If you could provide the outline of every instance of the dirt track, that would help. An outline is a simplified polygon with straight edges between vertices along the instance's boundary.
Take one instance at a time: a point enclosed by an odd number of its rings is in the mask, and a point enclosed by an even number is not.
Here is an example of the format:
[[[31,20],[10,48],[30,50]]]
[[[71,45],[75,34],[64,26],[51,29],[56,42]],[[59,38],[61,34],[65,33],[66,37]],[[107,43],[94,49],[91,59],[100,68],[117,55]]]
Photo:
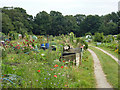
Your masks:
[[[94,72],[96,80],[97,83],[96,88],[112,88],[112,86],[108,83],[104,73],[101,66],[100,62],[96,54],[90,49],[87,50],[91,53],[92,57],[93,55],[94,65]]]

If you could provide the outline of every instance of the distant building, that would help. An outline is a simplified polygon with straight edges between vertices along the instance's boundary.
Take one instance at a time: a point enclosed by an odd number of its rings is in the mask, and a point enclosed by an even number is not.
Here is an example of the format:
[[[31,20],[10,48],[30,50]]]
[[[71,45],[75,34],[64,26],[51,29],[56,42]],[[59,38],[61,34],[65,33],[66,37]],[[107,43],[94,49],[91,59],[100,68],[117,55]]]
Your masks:
[[[91,38],[91,35],[86,35],[86,38]]]
[[[120,11],[120,0],[118,3],[118,11]]]

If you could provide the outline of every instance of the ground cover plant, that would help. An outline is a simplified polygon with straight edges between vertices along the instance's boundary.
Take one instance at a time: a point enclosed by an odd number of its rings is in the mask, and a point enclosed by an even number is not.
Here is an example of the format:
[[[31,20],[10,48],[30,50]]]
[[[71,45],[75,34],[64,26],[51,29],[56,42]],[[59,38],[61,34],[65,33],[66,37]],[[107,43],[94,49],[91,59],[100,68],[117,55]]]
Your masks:
[[[74,65],[71,64],[71,62],[64,60],[58,61],[61,55],[61,48],[64,43],[68,37],[69,36],[67,36],[61,40],[61,36],[57,37],[53,38],[54,39],[50,42],[51,46],[53,44],[57,46],[56,50],[46,49],[47,50],[41,49],[39,49],[40,47],[39,41],[35,40],[29,40],[29,39],[14,41],[8,41],[3,44],[2,48],[3,52],[2,63],[2,79],[1,77],[2,83],[2,87],[5,88],[94,88],[96,84],[95,84],[93,67],[93,63],[91,55],[88,54],[91,54],[87,51],[84,51],[82,63],[78,68]],[[44,39],[46,39],[45,36]]]
[[[118,88],[118,63],[109,56],[105,54],[101,51],[93,47],[88,47],[91,49],[95,52],[99,59],[102,66],[104,72],[108,81],[114,88]]]

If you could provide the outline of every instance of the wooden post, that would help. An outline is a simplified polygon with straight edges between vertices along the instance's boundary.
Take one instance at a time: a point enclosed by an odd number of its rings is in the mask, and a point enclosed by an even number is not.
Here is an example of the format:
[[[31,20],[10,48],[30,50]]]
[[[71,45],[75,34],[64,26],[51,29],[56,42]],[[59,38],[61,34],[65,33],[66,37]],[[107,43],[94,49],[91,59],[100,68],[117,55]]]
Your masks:
[[[9,38],[9,32],[8,34],[8,40]]]
[[[82,64],[82,51],[80,54],[80,64]]]
[[[80,54],[78,53],[76,53],[76,66],[78,67],[79,66]]]

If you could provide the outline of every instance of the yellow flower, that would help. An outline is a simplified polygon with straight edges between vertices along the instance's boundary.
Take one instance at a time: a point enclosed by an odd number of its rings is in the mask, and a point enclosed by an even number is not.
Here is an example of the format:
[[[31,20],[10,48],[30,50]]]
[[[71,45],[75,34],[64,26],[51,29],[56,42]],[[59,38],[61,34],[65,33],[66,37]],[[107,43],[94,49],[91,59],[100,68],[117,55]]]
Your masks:
[[[68,69],[67,65],[66,67],[65,65],[65,69]]]

